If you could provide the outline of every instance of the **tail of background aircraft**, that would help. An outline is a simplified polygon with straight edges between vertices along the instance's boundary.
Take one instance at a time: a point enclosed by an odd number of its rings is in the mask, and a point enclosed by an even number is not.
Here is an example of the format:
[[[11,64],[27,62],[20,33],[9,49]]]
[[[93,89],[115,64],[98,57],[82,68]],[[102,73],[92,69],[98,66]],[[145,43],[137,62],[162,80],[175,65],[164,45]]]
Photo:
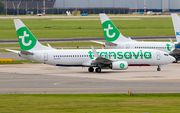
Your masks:
[[[101,21],[104,34],[105,38],[106,41],[109,42],[120,42],[135,41],[133,40],[132,40],[123,36],[120,32],[112,22],[107,16],[106,14],[102,13],[101,12],[100,17]]]
[[[178,15],[176,14],[171,14],[172,19],[175,33],[177,42],[180,42],[180,19]]]
[[[37,50],[43,50],[54,49],[49,47],[44,46],[40,43],[39,42],[29,30],[23,23],[20,19],[14,19],[14,22],[17,34],[21,49],[22,50],[28,51],[29,49],[30,51]]]

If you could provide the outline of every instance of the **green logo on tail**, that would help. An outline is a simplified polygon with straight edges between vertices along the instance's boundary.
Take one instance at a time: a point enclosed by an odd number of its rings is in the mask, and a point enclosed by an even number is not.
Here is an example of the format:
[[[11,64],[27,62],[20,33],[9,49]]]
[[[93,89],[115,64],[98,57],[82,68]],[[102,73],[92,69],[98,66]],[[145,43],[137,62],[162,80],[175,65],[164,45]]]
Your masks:
[[[102,25],[105,38],[105,40],[110,42],[114,41],[119,37],[120,33],[118,30],[110,20],[106,21],[105,21]]]
[[[25,27],[23,27],[19,29],[18,28],[17,33],[18,37],[21,49],[22,50],[30,50],[35,46],[37,41],[30,31]]]

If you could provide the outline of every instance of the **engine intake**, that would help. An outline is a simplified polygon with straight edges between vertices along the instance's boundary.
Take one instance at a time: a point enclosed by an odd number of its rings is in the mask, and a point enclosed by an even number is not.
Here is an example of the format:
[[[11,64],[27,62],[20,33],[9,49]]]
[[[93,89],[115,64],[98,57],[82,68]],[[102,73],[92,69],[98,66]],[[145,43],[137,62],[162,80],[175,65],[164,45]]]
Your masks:
[[[110,69],[115,70],[124,70],[128,68],[128,63],[125,61],[118,61],[116,62],[112,62],[109,67]]]

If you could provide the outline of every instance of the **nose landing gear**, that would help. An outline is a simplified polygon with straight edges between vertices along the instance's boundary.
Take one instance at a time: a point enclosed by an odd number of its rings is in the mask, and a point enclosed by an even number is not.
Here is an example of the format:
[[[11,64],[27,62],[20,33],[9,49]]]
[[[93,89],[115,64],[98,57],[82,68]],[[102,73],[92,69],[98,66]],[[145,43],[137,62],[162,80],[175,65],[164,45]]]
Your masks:
[[[159,67],[158,65],[157,71],[161,71],[160,65]]]

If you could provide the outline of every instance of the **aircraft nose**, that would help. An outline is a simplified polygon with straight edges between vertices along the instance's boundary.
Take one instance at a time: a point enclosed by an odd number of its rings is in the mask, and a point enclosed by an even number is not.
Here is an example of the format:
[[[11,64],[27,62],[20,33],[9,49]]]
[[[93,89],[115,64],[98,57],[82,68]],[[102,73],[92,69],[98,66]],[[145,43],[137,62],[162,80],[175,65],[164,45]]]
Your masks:
[[[170,56],[170,61],[171,63],[175,61],[176,59],[174,57]]]

